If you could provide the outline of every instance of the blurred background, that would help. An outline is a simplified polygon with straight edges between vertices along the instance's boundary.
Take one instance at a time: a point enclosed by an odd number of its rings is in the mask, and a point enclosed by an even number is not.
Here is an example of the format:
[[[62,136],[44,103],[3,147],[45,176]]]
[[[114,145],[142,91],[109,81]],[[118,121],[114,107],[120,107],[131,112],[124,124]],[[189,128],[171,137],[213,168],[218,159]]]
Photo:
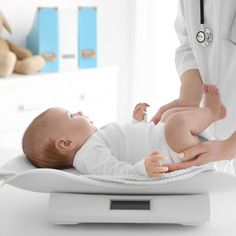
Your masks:
[[[4,32],[4,36],[9,38],[21,46],[25,46],[25,39],[32,26],[35,13],[38,6],[58,6],[62,8],[76,7],[80,5],[91,5],[98,6],[98,47],[99,57],[98,66],[117,65],[120,67],[118,92],[119,92],[119,109],[118,116],[119,121],[124,122],[129,121],[131,108],[135,103],[144,100],[150,103],[152,112],[154,112],[159,106],[172,99],[178,96],[179,83],[175,68],[174,55],[178,42],[174,29],[174,23],[177,12],[177,1],[169,0],[162,1],[150,0],[100,0],[89,0],[85,1],[73,0],[34,0],[1,0],[0,9],[3,11],[11,25],[13,32],[11,36]]]
[[[96,40],[97,46],[97,68],[118,67],[117,82],[115,87],[116,93],[116,99],[110,104],[116,111],[112,119],[122,123],[130,121],[133,108],[136,103],[141,102],[146,102],[150,104],[148,115],[149,120],[160,106],[178,97],[180,82],[175,67],[175,50],[178,45],[178,40],[174,28],[174,24],[177,13],[177,1],[169,0],[162,1],[156,0],[89,0],[85,1],[73,0],[0,0],[0,7],[12,28],[12,34],[9,34],[5,31],[2,32],[2,37],[6,38],[18,45],[22,47],[27,47],[26,43],[26,39],[32,30],[38,7],[57,7],[60,12],[76,9],[79,7],[94,6],[97,8],[97,17],[96,22],[97,26],[97,36]],[[66,28],[63,32],[64,39],[58,39],[61,44],[70,44],[73,37],[70,29],[75,26],[71,18],[67,19]],[[101,106],[107,106],[106,101]],[[1,83],[5,78],[0,81],[0,90],[1,88]],[[59,22],[59,30],[62,22]],[[6,79],[11,81],[10,77]],[[60,69],[57,73],[61,73]]]

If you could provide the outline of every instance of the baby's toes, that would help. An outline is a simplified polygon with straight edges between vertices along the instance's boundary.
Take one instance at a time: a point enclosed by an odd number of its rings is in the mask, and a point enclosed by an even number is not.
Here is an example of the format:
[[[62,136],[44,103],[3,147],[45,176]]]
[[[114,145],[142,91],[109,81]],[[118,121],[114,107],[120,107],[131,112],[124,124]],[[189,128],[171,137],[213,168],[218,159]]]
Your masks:
[[[208,92],[213,93],[213,86],[212,85],[208,85]]]
[[[216,93],[217,87],[216,85],[213,85],[213,92]]]
[[[205,84],[203,85],[203,89],[205,93],[208,92],[208,86],[209,85]]]
[[[218,95],[219,95],[219,90],[217,86],[215,86],[215,94]]]
[[[215,87],[216,86],[212,85],[210,91],[210,92],[214,94],[215,92]]]
[[[211,85],[211,93],[215,94],[216,92],[216,88],[218,88],[214,85]]]

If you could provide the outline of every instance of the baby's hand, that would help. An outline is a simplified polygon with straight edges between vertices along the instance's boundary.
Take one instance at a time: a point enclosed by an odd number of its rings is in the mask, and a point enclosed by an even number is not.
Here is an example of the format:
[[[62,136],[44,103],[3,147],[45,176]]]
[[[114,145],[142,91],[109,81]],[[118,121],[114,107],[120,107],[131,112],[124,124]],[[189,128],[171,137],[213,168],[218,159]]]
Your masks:
[[[145,115],[147,110],[147,107],[151,106],[150,105],[146,103],[138,103],[135,107],[133,113],[133,118],[138,121],[140,121],[144,120]]]
[[[157,177],[162,176],[166,173],[164,172],[168,172],[168,167],[163,167],[161,161],[166,160],[166,157],[159,155],[161,154],[157,151],[153,151],[150,155],[145,158],[145,165],[147,173],[150,177]]]

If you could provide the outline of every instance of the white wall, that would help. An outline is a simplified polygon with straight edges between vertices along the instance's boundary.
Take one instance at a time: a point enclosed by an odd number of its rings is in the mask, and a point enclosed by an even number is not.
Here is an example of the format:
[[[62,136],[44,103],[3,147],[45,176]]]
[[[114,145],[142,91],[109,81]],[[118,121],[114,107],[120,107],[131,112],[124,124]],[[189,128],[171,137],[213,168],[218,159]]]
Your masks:
[[[118,88],[119,99],[118,100],[118,119],[121,123],[128,119],[126,109],[129,104],[129,100],[131,64],[130,57],[131,59],[133,40],[133,25],[134,16],[133,18],[134,11],[133,7],[135,0],[89,0],[85,1],[79,0],[6,0],[0,0],[0,8],[4,13],[8,20],[12,28],[13,34],[9,36],[4,30],[3,36],[8,38],[14,42],[21,46],[25,46],[25,39],[31,28],[36,10],[37,7],[56,6],[60,9],[71,7],[71,8],[81,6],[98,6],[98,62],[99,66],[114,65],[120,65],[120,70]]]
[[[159,107],[175,99],[179,96],[180,81],[176,71],[175,60],[175,50],[180,45],[174,28],[174,24],[177,13],[177,0],[167,0],[163,1],[159,0],[135,0],[136,15],[135,20],[136,24],[135,37],[135,46],[133,60],[133,82],[132,86],[133,92],[133,102],[132,107],[139,102],[145,101],[150,104],[148,111],[148,120],[155,114]]]

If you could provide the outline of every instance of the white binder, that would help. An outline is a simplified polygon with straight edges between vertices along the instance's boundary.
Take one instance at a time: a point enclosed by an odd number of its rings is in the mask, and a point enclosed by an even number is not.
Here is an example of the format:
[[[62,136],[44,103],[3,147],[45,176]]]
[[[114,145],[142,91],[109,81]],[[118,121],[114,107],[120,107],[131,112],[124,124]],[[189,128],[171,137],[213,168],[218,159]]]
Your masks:
[[[70,70],[74,70],[78,68],[77,62],[78,60],[78,37],[77,14],[77,10],[75,7],[67,8],[64,7],[59,9],[59,34],[60,56],[59,65],[60,71]]]

